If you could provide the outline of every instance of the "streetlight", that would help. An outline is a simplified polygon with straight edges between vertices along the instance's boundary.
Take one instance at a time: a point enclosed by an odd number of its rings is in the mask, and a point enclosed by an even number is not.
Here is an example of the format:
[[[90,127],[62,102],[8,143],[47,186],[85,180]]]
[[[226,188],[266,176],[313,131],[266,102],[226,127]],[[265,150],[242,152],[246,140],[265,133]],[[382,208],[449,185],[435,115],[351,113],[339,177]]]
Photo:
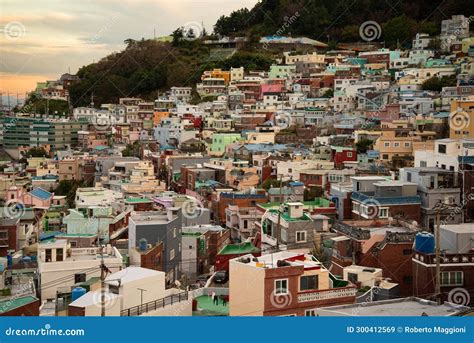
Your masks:
[[[147,290],[140,288],[138,288],[136,289],[140,291],[140,295],[141,301],[140,310],[138,311],[140,314],[143,304],[143,292],[146,292]]]

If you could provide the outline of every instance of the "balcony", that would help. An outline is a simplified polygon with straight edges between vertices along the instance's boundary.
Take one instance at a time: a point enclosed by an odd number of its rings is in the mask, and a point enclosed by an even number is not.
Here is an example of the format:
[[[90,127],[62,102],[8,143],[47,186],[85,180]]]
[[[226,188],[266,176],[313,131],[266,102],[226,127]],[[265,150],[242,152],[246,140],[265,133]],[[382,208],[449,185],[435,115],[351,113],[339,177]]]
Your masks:
[[[338,288],[326,290],[320,290],[312,292],[306,292],[298,294],[298,303],[318,301],[328,300],[333,299],[337,299],[349,297],[355,297],[357,290],[355,287],[348,287],[344,288]]]
[[[440,263],[443,265],[456,264],[456,265],[465,263],[467,264],[474,263],[474,253],[467,253],[465,254],[449,254],[440,256]],[[436,258],[435,254],[429,254],[415,253],[413,259],[415,262],[418,261],[430,265],[436,265]]]

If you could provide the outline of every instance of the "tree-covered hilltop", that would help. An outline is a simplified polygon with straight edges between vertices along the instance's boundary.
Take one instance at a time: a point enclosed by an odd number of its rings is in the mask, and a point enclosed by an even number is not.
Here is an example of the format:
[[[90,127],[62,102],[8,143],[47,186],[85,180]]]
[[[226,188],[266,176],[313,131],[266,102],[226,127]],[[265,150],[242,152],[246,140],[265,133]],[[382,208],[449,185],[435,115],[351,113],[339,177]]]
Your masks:
[[[348,42],[360,40],[359,33],[359,27],[363,22],[371,20],[375,21],[381,26],[382,30],[380,41],[385,41],[387,46],[394,46],[399,42],[405,45],[410,44],[414,34],[418,32],[433,34],[439,34],[441,20],[448,19],[451,15],[460,14],[467,16],[474,14],[474,1],[444,0],[410,0],[392,1],[370,0],[261,0],[251,9],[239,9],[226,16],[221,16],[215,24],[215,33],[221,35],[258,35],[262,36],[274,35],[279,31],[284,31],[282,35],[303,36],[324,41],[328,39],[338,42],[344,41]]]
[[[211,59],[210,48],[203,43],[203,38],[192,41],[184,39],[176,40],[172,42],[161,42],[153,40],[144,40],[138,41],[126,40],[127,46],[123,51],[112,54],[95,63],[80,68],[77,74],[81,80],[70,88],[71,103],[73,107],[82,106],[90,104],[92,93],[95,106],[105,103],[116,103],[120,97],[140,97],[151,100],[156,99],[157,92],[167,90],[173,86],[193,86],[199,81],[203,71],[212,68],[244,67],[248,69],[268,69],[272,62],[271,55],[263,51],[240,51],[226,59]]]
[[[120,97],[140,97],[150,100],[156,99],[157,93],[167,90],[173,86],[193,86],[199,81],[203,71],[213,68],[245,67],[247,70],[254,69],[266,70],[274,60],[276,51],[261,48],[257,42],[261,36],[278,34],[296,36],[304,36],[324,41],[330,40],[330,48],[335,47],[337,42],[351,42],[360,41],[359,30],[360,23],[374,19],[382,28],[381,37],[377,40],[384,41],[387,47],[409,47],[414,36],[418,31],[434,35],[439,34],[441,20],[456,14],[463,14],[467,16],[473,14],[474,1],[462,2],[454,0],[402,0],[398,2],[374,0],[262,0],[251,9],[240,9],[227,16],[221,16],[215,24],[213,36],[244,36],[248,38],[248,43],[230,57],[214,58],[209,45],[203,43],[210,36],[202,37],[193,32],[191,36],[180,28],[171,33],[172,41],[168,42],[153,40],[138,40],[126,39],[124,50],[111,54],[97,62],[80,68],[77,74],[80,78],[79,82],[73,85],[70,90],[71,103],[73,107],[89,105],[93,94],[96,107],[106,103],[116,103]]]

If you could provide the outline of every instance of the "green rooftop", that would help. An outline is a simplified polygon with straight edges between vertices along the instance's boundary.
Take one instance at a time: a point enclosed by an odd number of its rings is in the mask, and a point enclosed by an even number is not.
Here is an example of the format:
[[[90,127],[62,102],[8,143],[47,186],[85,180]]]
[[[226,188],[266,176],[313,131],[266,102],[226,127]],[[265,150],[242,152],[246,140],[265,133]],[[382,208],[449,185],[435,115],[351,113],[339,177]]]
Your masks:
[[[314,200],[302,202],[304,210],[310,210],[315,208],[324,207],[330,207],[331,203],[330,201],[324,198],[315,198]],[[281,204],[280,202],[269,202],[262,204],[258,204],[258,206],[266,210],[275,209],[276,211]]]
[[[218,305],[213,304],[211,296],[204,295],[194,299],[197,300],[197,311],[193,311],[193,316],[228,316],[229,312],[229,302],[225,307],[222,302],[220,298]]]
[[[246,243],[234,244],[229,244],[222,248],[221,251],[217,254],[222,255],[232,255],[241,254],[258,253],[261,251],[250,242],[244,242]]]
[[[130,204],[145,203],[151,203],[152,201],[150,199],[141,197],[130,197],[126,199],[125,202]]]
[[[0,302],[0,313],[3,313],[8,312],[16,308],[18,308],[24,306],[37,300],[39,299],[33,296],[24,296],[22,297],[12,298],[1,301]]]

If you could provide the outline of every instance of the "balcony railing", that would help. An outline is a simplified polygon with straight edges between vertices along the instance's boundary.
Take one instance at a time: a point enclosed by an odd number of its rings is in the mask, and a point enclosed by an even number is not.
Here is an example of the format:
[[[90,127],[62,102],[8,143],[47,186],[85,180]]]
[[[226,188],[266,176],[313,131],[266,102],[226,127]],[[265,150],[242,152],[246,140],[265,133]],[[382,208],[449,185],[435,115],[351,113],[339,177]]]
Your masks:
[[[474,253],[466,253],[464,254],[449,254],[440,256],[440,264],[451,264],[474,263]],[[414,260],[417,260],[423,263],[431,265],[436,263],[436,258],[435,254],[429,254],[415,253]]]
[[[357,291],[355,287],[346,287],[348,288],[343,288],[324,290],[311,292],[299,293],[298,296],[298,301],[299,303],[303,302],[318,301],[324,300],[341,298],[348,297],[355,297]]]
[[[121,316],[139,316],[148,312],[157,310],[166,306],[188,300],[188,292],[187,291],[171,295],[164,298],[160,299],[140,305],[126,309],[121,311]]]

